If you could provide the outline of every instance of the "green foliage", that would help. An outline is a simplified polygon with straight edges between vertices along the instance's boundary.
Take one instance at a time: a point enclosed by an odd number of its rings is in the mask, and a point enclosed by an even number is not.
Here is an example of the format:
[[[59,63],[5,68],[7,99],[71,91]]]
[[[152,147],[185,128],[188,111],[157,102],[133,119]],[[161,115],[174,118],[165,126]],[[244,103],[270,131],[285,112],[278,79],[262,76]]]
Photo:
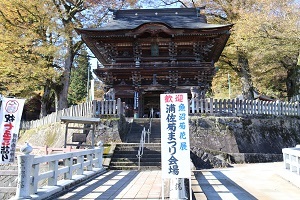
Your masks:
[[[233,75],[231,80],[233,88],[241,88],[240,82],[242,78],[239,73],[237,55],[237,50],[243,50],[248,60],[251,79],[255,88],[262,94],[284,100],[288,97],[296,95],[300,92],[300,86],[299,81],[300,75],[297,66],[297,57],[299,57],[300,43],[299,35],[300,29],[299,1],[298,3],[292,0],[265,0],[247,1],[211,0],[206,2],[206,14],[211,23],[234,23],[230,38],[217,65],[221,68],[214,79],[213,88],[213,92],[215,96],[226,96],[227,91],[225,86],[227,82],[222,80],[226,76],[226,72],[232,73],[236,72],[235,76]]]
[[[235,28],[239,35],[237,39],[245,48],[248,52],[250,56],[251,68],[254,79],[253,80],[261,92],[268,95],[283,99],[287,96],[290,97],[299,93],[299,71],[297,68],[297,57],[299,56],[300,44],[299,32],[300,28],[299,24],[300,18],[299,11],[300,7],[293,1],[280,0],[272,1],[258,0],[255,4],[252,9],[241,12],[241,17],[239,23]]]
[[[69,91],[68,98],[69,105],[73,105],[81,103],[85,101],[87,97],[87,84],[91,84],[87,82],[92,79],[91,73],[88,73],[88,70],[90,70],[90,65],[88,57],[88,54],[86,50],[82,50],[80,54],[75,59],[75,63],[76,67],[72,69],[71,75],[71,79]],[[90,76],[88,79],[88,75]]]
[[[0,66],[1,70],[0,81],[0,92],[6,95],[10,95],[26,97],[31,96],[33,92],[39,90],[40,85],[43,85],[44,81],[47,77],[55,77],[58,73],[51,67],[52,61],[50,58],[55,56],[56,48],[48,42],[49,38],[46,34],[49,27],[52,23],[46,17],[47,14],[42,3],[37,1],[24,2],[26,1],[11,0],[13,1],[1,1],[0,6]]]
[[[29,1],[15,0],[1,0],[0,6],[0,92],[4,95],[11,95],[23,97],[30,97],[39,94],[43,96],[44,88],[48,87],[58,95],[58,99],[68,94],[68,104],[76,104],[85,100],[87,79],[83,72],[88,68],[85,64],[73,64],[73,58],[81,47],[82,42],[74,32],[74,28],[83,27],[98,27],[103,23],[107,23],[107,8],[119,9],[133,7],[142,7],[146,1],[108,1],[98,0],[76,1],[62,1],[40,0]],[[282,99],[299,93],[300,89],[299,81],[300,77],[297,66],[300,62],[300,41],[299,37],[300,27],[299,2],[291,0],[258,0],[252,1],[206,0],[206,15],[210,23],[219,23],[223,24],[234,23],[231,36],[217,65],[220,69],[215,76],[212,87],[212,96],[219,98],[228,98],[228,72],[231,76],[231,96],[234,97],[242,92],[241,78],[237,68],[237,49],[242,49],[247,57],[253,84],[263,94]],[[184,1],[151,1],[151,7],[159,6],[163,4],[167,7],[178,5],[184,7],[195,7],[203,5],[203,1],[182,0]],[[69,85],[69,77],[71,77],[69,91],[59,92]],[[96,96],[100,99],[104,91],[100,90]],[[75,58],[76,62],[86,63]],[[46,99],[42,98],[42,101],[50,101]]]

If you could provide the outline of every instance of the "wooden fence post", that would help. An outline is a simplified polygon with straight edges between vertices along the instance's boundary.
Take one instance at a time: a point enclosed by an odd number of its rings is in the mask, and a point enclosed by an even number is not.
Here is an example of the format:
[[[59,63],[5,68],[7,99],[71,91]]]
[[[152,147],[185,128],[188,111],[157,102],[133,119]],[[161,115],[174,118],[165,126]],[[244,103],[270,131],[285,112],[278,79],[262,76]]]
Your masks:
[[[213,106],[213,98],[210,98],[209,106],[210,108],[210,113],[213,114],[214,113]],[[207,100],[206,102],[206,109],[207,107]]]
[[[122,112],[121,114],[122,110],[122,103],[120,98],[118,98],[117,101],[117,115],[120,116],[121,116]]]
[[[116,109],[116,100],[113,100],[113,113],[114,115],[117,114]]]
[[[98,101],[94,100],[92,102],[92,114],[91,114],[94,118],[97,114],[97,102]]]

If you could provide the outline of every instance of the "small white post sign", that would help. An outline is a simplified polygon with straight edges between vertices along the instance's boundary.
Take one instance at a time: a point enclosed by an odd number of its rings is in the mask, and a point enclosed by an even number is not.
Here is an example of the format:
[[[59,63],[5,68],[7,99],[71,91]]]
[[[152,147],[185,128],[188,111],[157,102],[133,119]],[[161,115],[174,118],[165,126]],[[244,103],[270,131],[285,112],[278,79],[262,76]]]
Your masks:
[[[161,142],[162,174],[162,178],[191,178],[190,165],[190,148],[189,133],[188,110],[189,110],[187,94],[185,93],[176,93],[172,94],[160,94],[161,118]]]
[[[12,163],[14,162],[16,146],[21,118],[25,99],[3,98],[2,103],[2,105],[0,111],[0,149],[1,147],[0,154],[1,158],[0,159],[0,164]]]

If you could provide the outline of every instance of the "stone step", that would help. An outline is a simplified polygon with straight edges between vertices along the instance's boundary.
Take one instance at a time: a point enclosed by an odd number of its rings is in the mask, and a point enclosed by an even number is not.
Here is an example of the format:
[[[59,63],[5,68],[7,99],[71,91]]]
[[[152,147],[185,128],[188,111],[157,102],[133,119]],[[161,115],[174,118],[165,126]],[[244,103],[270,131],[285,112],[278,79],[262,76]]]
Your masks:
[[[112,159],[117,158],[135,158],[138,153],[137,151],[135,152],[131,152],[121,153],[115,152],[113,156],[112,155]],[[144,157],[146,156],[150,158],[160,157],[161,153],[160,152],[154,153],[145,153],[145,151],[143,155]]]
[[[120,148],[121,147],[128,148],[139,147],[140,143],[124,143],[120,144],[116,144],[116,148]],[[148,148],[155,147],[159,147],[162,145],[159,143],[144,143],[144,147]]]
[[[111,158],[111,162],[138,162],[138,158],[137,156],[135,157],[130,158],[126,157],[122,157],[118,158],[116,157],[112,159]],[[161,162],[161,158],[157,156],[153,157],[149,157],[148,154],[146,158],[145,157],[141,157],[141,162]]]
[[[110,167],[111,170],[145,170],[143,171],[148,170],[161,170],[161,166],[140,166],[140,169],[139,168],[138,166],[114,166]]]
[[[139,146],[131,147],[121,146],[117,146],[115,150],[130,151],[137,151],[139,148]],[[149,150],[153,150],[160,151],[161,147],[162,146],[144,146],[144,149]],[[149,144],[158,144],[156,143],[146,143]]]
[[[110,162],[110,169],[123,170],[138,170],[138,162],[139,160],[137,156],[139,147],[139,143],[123,143],[121,144],[117,144]],[[157,170],[161,168],[161,144],[159,143],[145,143],[144,145],[143,154],[140,160],[140,170]]]
[[[111,167],[116,166],[138,166],[138,162],[111,162],[110,165]],[[141,161],[140,166],[161,166],[161,162],[142,162]]]
[[[133,120],[130,131],[127,135],[127,142],[132,142],[139,143],[140,141],[141,135],[144,128],[145,127],[146,132],[149,128],[149,125],[150,119],[143,118],[139,118]],[[151,127],[150,142],[153,143],[160,143],[161,141],[161,130],[160,119],[153,119]],[[146,135],[146,141],[148,141],[148,135]]]
[[[130,147],[120,146],[121,147],[117,147],[116,146],[115,151],[135,151],[135,152],[139,150],[139,146],[134,147]],[[144,152],[147,151],[147,152],[150,151],[159,151],[159,152],[161,151],[161,147],[159,146],[144,146]]]

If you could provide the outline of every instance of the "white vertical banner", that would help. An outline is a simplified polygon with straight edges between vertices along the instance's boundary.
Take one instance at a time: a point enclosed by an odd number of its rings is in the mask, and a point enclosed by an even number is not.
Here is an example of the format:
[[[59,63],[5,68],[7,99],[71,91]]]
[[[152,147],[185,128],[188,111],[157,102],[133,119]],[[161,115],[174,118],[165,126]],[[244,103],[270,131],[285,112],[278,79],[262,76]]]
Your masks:
[[[0,146],[1,144],[0,154],[1,158],[0,159],[0,164],[3,164],[10,163],[14,162],[16,146],[22,114],[25,101],[25,99],[3,98],[2,101],[2,105],[0,111]]]
[[[162,154],[161,152],[162,162],[162,178],[191,178],[190,165],[190,151],[189,128],[188,113],[189,107],[187,93],[175,93],[173,94],[160,94],[161,118],[161,146]]]

